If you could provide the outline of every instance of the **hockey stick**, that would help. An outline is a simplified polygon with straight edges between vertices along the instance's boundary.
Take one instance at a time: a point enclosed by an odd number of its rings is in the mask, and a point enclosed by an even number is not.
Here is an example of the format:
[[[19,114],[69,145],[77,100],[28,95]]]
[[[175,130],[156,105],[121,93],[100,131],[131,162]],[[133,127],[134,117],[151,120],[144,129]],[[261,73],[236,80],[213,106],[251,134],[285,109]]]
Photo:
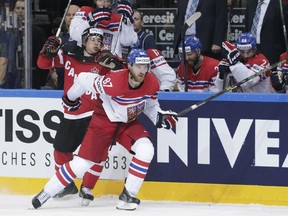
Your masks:
[[[287,57],[280,61],[276,63],[275,63],[268,67],[240,81],[231,86],[229,86],[223,90],[211,96],[204,100],[200,101],[197,103],[183,110],[178,113],[178,116],[183,116],[191,111],[195,110],[196,109],[210,101],[220,96],[225,93],[230,91],[253,79],[258,76],[263,74],[271,70],[281,64],[288,60],[288,55]]]
[[[181,34],[182,50],[182,57],[184,65],[184,76],[185,92],[189,91],[188,90],[188,86],[187,81],[188,77],[186,65],[186,61],[185,46],[185,35],[188,28],[200,18],[201,14],[201,12],[197,12],[192,15],[192,16],[187,19],[183,26],[181,30]]]
[[[69,8],[72,0],[69,0],[67,5],[63,16],[60,24],[58,28],[56,33],[56,37],[58,38],[61,32],[61,29],[63,24]]]
[[[114,45],[112,49],[111,50],[111,51],[114,56],[117,46],[120,36],[120,33],[122,26],[123,17],[125,16],[121,15],[121,18],[119,23],[119,27],[117,31],[116,39],[114,40],[116,40]]]
[[[282,0],[279,0],[280,8],[281,18],[283,26],[283,31],[285,43],[286,48],[286,52],[288,52],[288,48],[287,35],[286,27],[285,22],[283,9]]]

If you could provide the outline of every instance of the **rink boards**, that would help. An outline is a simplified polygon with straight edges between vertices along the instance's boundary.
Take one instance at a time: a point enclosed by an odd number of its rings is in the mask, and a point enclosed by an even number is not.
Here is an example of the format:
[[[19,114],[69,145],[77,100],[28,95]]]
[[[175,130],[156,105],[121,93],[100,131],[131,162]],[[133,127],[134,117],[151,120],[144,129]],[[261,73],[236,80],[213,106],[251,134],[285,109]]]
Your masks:
[[[287,122],[288,96],[283,94],[237,94],[228,93],[206,104],[180,118],[175,132],[162,129],[157,130],[146,116],[142,116],[141,120],[151,134],[155,148],[155,155],[143,186],[139,194],[139,198],[151,200],[172,200],[202,202],[229,203],[253,203],[277,205],[287,205],[288,201],[287,191],[288,175],[288,127]],[[54,173],[53,154],[53,148],[52,143],[60,120],[63,116],[61,102],[62,91],[14,91],[5,90],[0,92],[0,185],[0,190],[4,193],[33,194],[37,193]],[[94,191],[95,194],[119,194],[123,187],[123,183],[131,157],[118,143],[109,154],[109,159],[105,164],[105,169]],[[163,110],[169,109],[178,112],[212,95],[207,93],[160,93],[159,97],[161,106]]]

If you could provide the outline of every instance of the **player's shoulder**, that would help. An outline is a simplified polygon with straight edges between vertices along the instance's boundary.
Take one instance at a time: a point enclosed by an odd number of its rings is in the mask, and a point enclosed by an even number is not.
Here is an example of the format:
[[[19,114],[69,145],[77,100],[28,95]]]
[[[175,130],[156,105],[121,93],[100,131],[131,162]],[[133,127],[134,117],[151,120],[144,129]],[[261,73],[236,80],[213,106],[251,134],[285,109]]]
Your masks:
[[[153,92],[159,91],[160,86],[159,83],[158,79],[157,78],[152,72],[148,72],[146,75],[145,79],[144,81],[146,85],[150,86],[150,90]]]
[[[151,59],[161,56],[163,56],[161,52],[157,49],[152,48],[150,49],[145,50],[148,55],[150,58]]]
[[[217,65],[221,62],[220,61],[214,58],[207,56],[203,56],[205,62],[206,61],[210,63],[210,64]]]
[[[92,9],[94,8],[87,6],[82,6],[76,14],[83,13],[88,13],[94,10]]]

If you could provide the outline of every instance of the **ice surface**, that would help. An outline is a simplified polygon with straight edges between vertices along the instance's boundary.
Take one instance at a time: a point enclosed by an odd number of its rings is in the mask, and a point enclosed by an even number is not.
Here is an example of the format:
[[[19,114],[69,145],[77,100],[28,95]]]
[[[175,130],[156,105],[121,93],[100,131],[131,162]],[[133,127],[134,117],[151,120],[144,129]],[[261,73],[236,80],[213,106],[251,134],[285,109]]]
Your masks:
[[[249,205],[197,203],[188,202],[152,201],[143,200],[140,206],[134,211],[123,211],[115,209],[118,197],[114,195],[111,195],[96,197],[92,203],[87,207],[80,206],[81,199],[76,195],[59,200],[49,199],[40,209],[34,210],[29,210],[33,196],[24,196],[0,194],[0,216],[78,216],[127,216],[133,215],[134,216],[288,216],[288,206],[270,206],[249,204]]]

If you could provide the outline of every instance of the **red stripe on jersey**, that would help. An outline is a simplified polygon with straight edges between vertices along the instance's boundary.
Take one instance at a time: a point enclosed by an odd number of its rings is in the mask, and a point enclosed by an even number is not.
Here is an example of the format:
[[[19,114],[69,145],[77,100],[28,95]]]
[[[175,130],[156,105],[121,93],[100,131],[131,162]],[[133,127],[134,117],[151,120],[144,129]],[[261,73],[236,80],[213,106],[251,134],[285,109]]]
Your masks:
[[[71,168],[69,163],[68,163],[64,164],[64,165],[67,171],[72,177],[72,178],[76,178],[76,176],[72,169]]]
[[[156,69],[154,68],[159,67],[163,65],[167,64],[167,62],[163,62],[162,64],[156,65],[155,64],[151,65],[151,69]]]
[[[141,166],[145,167],[149,167],[149,164],[151,164],[140,160],[135,157],[133,157],[132,162],[133,162],[140,165]]]
[[[68,182],[66,182],[66,181],[63,177],[61,173],[59,172],[60,170],[56,172],[56,175],[58,179],[61,183],[62,185],[66,186],[70,183]]]
[[[146,175],[147,174],[144,174],[137,172],[134,170],[130,168],[129,169],[129,173],[137,177],[144,179]]]

